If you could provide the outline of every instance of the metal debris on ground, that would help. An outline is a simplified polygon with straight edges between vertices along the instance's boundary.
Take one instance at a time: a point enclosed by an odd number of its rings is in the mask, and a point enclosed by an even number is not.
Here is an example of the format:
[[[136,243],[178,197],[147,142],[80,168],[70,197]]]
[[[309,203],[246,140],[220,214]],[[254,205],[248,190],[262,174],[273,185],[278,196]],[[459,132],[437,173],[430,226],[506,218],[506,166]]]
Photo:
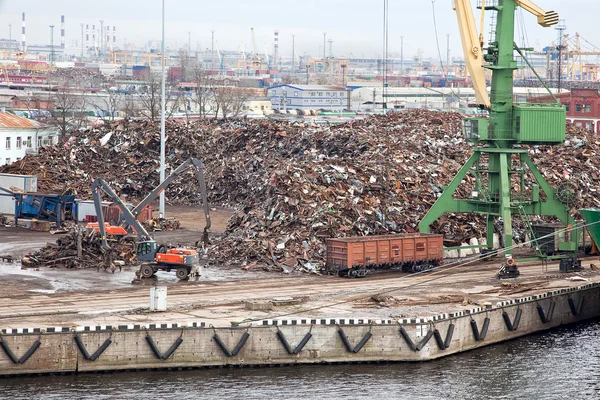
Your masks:
[[[81,226],[73,225],[69,230],[67,234],[57,239],[56,243],[48,243],[38,251],[26,255],[21,259],[23,267],[52,267],[77,268],[82,269],[86,268],[109,269],[114,270],[125,265],[132,265],[136,263],[134,247],[130,240],[115,237],[110,239],[113,243],[108,251],[102,251],[100,235],[92,229],[87,229]]]
[[[316,273],[324,263],[325,252],[324,237],[416,232],[419,222],[472,152],[472,145],[463,140],[460,113],[408,110],[367,118],[333,126],[314,126],[309,123],[246,119],[223,121],[209,119],[191,122],[169,122],[167,128],[167,170],[194,156],[205,163],[210,204],[236,208],[225,233],[215,244],[215,255],[219,261],[240,265],[249,270],[263,269],[289,272],[300,270]],[[103,127],[77,132],[64,143],[40,151],[38,156],[29,155],[13,165],[0,167],[0,173],[38,174],[38,190],[49,192],[70,187],[82,198],[91,198],[90,183],[94,177],[103,177],[126,201],[138,200],[159,183],[160,131],[152,122],[116,121]],[[600,178],[600,141],[594,134],[571,124],[567,130],[567,140],[564,146],[532,146],[528,152],[551,185],[557,187],[565,181],[577,182],[578,197],[576,207],[600,207],[600,201],[596,192]],[[440,218],[432,227],[433,232],[445,234],[445,245],[458,245],[483,236],[485,221],[480,215],[449,214]],[[194,180],[188,179],[166,189],[166,202],[191,205],[201,203]],[[464,198],[471,196],[475,179],[468,176],[457,194]],[[515,220],[514,235],[517,242],[524,242],[526,229]]]

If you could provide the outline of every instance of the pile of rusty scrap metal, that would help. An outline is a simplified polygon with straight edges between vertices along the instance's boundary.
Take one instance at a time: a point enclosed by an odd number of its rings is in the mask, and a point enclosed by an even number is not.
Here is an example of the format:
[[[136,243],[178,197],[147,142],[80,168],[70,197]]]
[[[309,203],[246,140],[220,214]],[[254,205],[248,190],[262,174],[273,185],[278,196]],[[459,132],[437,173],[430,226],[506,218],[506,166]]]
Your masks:
[[[134,265],[136,260],[133,242],[123,238],[119,239],[115,237],[109,240],[110,250],[102,250],[100,234],[91,229],[76,225],[71,227],[68,233],[60,238],[54,243],[48,243],[38,251],[26,255],[21,259],[23,267],[43,267],[84,268],[111,269],[112,271],[125,265]]]
[[[472,145],[462,139],[460,113],[409,110],[402,112],[365,118],[334,126],[316,125],[310,122],[290,122],[267,120],[204,120],[188,123],[169,122],[167,129],[167,161],[169,170],[192,156],[205,162],[210,205],[233,206],[237,211],[230,221],[223,238],[215,244],[219,261],[243,264],[249,269],[266,265],[268,269],[316,271],[324,259],[324,238],[331,236],[365,235],[416,231],[418,223],[472,152]],[[70,187],[82,198],[89,198],[92,178],[102,177],[127,200],[139,199],[158,184],[160,136],[158,127],[149,122],[118,121],[102,128],[77,132],[67,141],[8,166],[0,167],[0,172],[38,175],[38,190],[51,192]],[[542,146],[530,148],[530,154],[552,186],[557,187],[566,180],[576,183],[580,190],[577,207],[600,207],[600,201],[595,194],[600,180],[600,142],[595,135],[575,126],[568,126],[568,139],[564,146]],[[433,225],[434,231],[445,234],[446,244],[455,245],[483,235],[484,220],[480,215],[445,215]],[[184,180],[165,189],[167,202],[198,205],[200,198],[194,179]],[[468,197],[474,188],[475,177],[467,177],[457,195]],[[515,222],[515,240],[523,229]]]

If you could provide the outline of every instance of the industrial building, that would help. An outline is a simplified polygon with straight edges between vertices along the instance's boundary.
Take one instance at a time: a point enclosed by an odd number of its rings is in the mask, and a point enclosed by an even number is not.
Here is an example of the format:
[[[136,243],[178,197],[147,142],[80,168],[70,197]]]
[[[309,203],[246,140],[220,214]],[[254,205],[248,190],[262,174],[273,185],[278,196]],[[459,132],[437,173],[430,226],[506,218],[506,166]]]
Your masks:
[[[294,85],[285,84],[268,88],[268,94],[273,109],[282,111],[293,110],[317,110],[321,109],[328,110],[339,110],[348,108],[348,99],[349,93],[345,88],[340,86],[310,85]]]
[[[600,91],[596,89],[573,89],[569,92],[557,94],[556,96],[566,108],[567,112],[567,120],[578,126],[600,134]],[[549,96],[530,99],[531,102],[536,102],[547,103],[553,99]]]
[[[12,114],[4,112],[0,112],[0,165],[5,165],[20,160],[28,153],[36,153],[40,147],[52,145],[57,142],[57,129],[43,125],[38,122]]]

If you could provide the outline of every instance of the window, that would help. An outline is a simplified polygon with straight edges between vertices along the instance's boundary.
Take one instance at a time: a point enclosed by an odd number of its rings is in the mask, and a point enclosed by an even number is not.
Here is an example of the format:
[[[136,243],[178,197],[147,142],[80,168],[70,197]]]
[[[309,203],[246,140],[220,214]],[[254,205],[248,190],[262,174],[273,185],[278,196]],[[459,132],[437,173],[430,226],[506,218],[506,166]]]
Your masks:
[[[21,157],[17,157],[16,160],[17,162],[21,160]]]
[[[584,107],[580,104],[576,104],[576,112],[581,112],[583,108]]]
[[[322,97],[323,96],[323,92],[318,92],[318,95]]]
[[[285,97],[287,94],[287,90],[285,90],[283,91],[282,92]]]
[[[591,111],[591,105],[587,104],[586,106],[585,104],[584,111],[586,113],[590,113]]]
[[[11,139],[12,138],[8,137],[6,139],[6,149],[9,150],[11,149]]]
[[[593,128],[593,123],[591,121],[587,121],[585,124],[585,128],[589,130],[592,130]]]
[[[11,160],[10,158],[6,158],[5,163],[5,165],[11,164]]]
[[[28,148],[32,148],[32,137],[30,136],[28,137],[27,138],[26,147]]]
[[[575,122],[575,126],[580,127],[582,127],[582,122]]]
[[[276,90],[272,90],[272,95],[275,96],[276,94]]]
[[[296,96],[298,96],[298,91],[294,91],[294,96],[298,97]]]
[[[43,139],[39,138],[37,140],[37,147],[38,149],[42,147],[42,140]]]
[[[48,141],[49,145],[53,145],[53,136],[48,136]]]
[[[16,147],[17,149],[21,149],[22,145],[22,139],[21,137],[17,137],[16,140]]]
[[[570,104],[565,104],[566,112],[569,112],[570,110]]]

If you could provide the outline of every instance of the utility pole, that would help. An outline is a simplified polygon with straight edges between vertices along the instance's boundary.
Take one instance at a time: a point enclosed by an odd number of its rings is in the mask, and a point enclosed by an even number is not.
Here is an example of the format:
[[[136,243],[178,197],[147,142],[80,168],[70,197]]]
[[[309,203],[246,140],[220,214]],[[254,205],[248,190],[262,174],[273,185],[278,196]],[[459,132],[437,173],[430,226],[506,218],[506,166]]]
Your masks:
[[[292,66],[291,68],[292,74],[295,70],[295,36],[296,35],[292,34]]]
[[[450,48],[450,34],[447,34],[447,49],[446,68],[446,77],[448,76],[450,67],[450,58],[451,53]]]
[[[84,24],[82,23],[80,24],[81,28],[81,60],[83,59],[84,55]]]
[[[100,34],[100,54],[102,54],[104,50],[104,30],[103,26],[104,20],[100,20],[101,25]]]
[[[54,50],[53,37],[53,33],[54,25],[50,25],[51,30],[51,34],[50,39],[51,37],[51,47],[50,64],[53,65],[54,65]]]
[[[165,83],[165,9],[165,0],[162,0],[162,24],[161,59],[161,104],[160,145],[160,183],[164,182],[165,178],[165,152],[166,154],[165,143],[166,138],[165,125],[166,92]],[[164,218],[165,214],[165,195],[164,191],[161,191],[159,199],[159,214],[160,218]]]
[[[326,55],[326,37],[327,33],[325,32],[323,32],[323,59],[325,60],[327,58]]]
[[[561,20],[555,29],[559,32],[558,35],[558,44],[557,48],[558,52],[558,69],[557,73],[558,79],[558,93],[560,93],[562,85],[562,68],[563,50],[565,50],[565,46],[563,44],[563,36],[566,29],[566,25],[564,24],[564,20]]]
[[[403,67],[404,63],[403,50],[403,41],[404,37],[402,35],[401,38],[401,59],[400,76],[402,77],[404,72],[404,68]]]
[[[214,70],[214,38],[215,30],[211,30],[212,38],[211,58],[211,69]]]

